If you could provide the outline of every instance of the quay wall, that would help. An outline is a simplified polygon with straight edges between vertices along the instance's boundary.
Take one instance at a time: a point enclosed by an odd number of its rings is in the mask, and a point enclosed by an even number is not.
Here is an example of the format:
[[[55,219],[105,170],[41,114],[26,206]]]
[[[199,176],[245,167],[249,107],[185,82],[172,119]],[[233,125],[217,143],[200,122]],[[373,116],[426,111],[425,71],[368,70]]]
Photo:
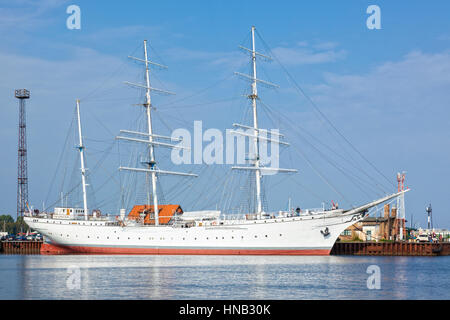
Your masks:
[[[350,255],[373,256],[439,256],[450,255],[450,243],[446,242],[442,243],[426,243],[404,242],[336,242],[331,251],[330,255]]]
[[[348,255],[371,256],[446,256],[450,255],[450,242],[438,243],[424,243],[402,242],[336,242],[331,251],[330,255]],[[0,241],[0,253],[7,254],[41,254],[42,249],[44,249],[43,242],[41,241]]]
[[[41,241],[1,241],[0,244],[0,253],[5,254],[40,254],[41,247],[43,242]]]

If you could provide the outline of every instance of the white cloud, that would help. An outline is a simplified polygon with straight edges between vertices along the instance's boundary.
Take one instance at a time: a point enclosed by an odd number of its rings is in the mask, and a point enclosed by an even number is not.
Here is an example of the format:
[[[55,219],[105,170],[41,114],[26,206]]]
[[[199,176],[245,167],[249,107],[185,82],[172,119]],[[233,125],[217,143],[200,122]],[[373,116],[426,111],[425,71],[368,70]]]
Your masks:
[[[342,75],[329,73],[325,75],[325,84],[315,87],[315,100],[325,105],[338,105],[375,111],[401,112],[406,114],[423,110],[440,110],[447,107],[447,103],[450,99],[450,51],[432,54],[415,51],[406,55],[401,61],[384,63],[365,74],[356,74]]]
[[[297,43],[295,47],[281,46],[271,49],[274,54],[283,64],[292,66],[310,64],[316,64],[333,62],[346,58],[347,52],[342,49],[337,49],[338,44],[334,42],[319,42],[317,41],[312,44],[304,41]]]
[[[50,20],[57,18],[55,16],[49,17],[48,13],[57,8],[69,2],[66,0],[42,0],[38,1],[26,0],[18,0],[20,1],[9,2],[0,9],[0,30],[4,29],[10,32],[14,30],[33,30],[41,26],[48,24]],[[65,10],[60,12],[65,15]]]

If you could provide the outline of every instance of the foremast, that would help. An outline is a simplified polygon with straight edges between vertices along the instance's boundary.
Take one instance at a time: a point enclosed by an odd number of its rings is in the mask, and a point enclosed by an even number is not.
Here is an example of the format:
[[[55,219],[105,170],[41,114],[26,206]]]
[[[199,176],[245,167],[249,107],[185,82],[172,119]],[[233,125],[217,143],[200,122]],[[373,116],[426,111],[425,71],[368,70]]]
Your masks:
[[[275,87],[279,87],[276,85],[271,83],[257,78],[256,58],[259,56],[267,60],[272,60],[271,58],[256,51],[255,42],[255,26],[251,26],[252,50],[241,46],[239,47],[251,54],[252,64],[252,75],[248,75],[237,72],[234,73],[250,80],[251,80],[251,94],[247,97],[251,99],[253,118],[253,126],[251,127],[239,124],[233,124],[233,126],[242,128],[253,129],[253,134],[251,135],[244,134],[238,131],[231,131],[235,134],[242,134],[253,138],[253,146],[254,150],[253,165],[250,167],[232,167],[232,169],[243,170],[254,170],[255,174],[256,194],[256,214],[259,220],[263,212],[261,192],[261,182],[263,171],[290,172],[296,173],[298,170],[265,167],[261,165],[260,151],[260,147],[259,143],[261,139],[273,143],[288,145],[290,144],[279,141],[279,138],[283,137],[283,135],[272,132],[269,134],[277,136],[275,139],[264,137],[260,137],[260,132],[269,133],[268,130],[259,128],[258,123],[257,100],[259,99],[258,94],[257,83],[260,82],[268,86]]]
[[[254,162],[256,182],[257,215],[261,217],[262,211],[261,188],[261,172],[260,167],[259,144],[259,140],[258,138],[259,134],[258,129],[257,106],[257,102],[256,102],[258,95],[257,87],[256,66],[255,36],[255,28],[253,25],[251,29],[252,37],[252,63],[253,69],[252,92],[250,98],[252,101],[253,118],[254,138],[255,157]]]
[[[77,99],[76,102],[77,118],[78,122],[79,144],[78,148],[80,153],[81,170],[82,186],[83,198],[83,202],[84,214],[85,220],[88,220],[88,213],[87,200],[86,185],[87,187],[86,180],[86,171],[84,159],[84,150],[85,148],[83,144],[82,133],[81,123],[80,112],[80,100]]]

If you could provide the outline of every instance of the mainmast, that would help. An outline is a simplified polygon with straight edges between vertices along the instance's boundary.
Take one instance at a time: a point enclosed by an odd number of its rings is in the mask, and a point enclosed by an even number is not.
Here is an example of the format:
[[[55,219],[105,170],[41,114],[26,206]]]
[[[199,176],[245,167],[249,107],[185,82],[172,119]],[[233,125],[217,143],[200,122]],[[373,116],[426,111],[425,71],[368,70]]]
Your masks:
[[[234,73],[251,81],[251,94],[247,97],[251,99],[253,116],[253,125],[252,127],[240,124],[233,124],[233,126],[253,130],[253,134],[248,134],[237,131],[231,131],[231,133],[247,136],[253,138],[254,155],[252,167],[232,167],[232,169],[243,170],[255,170],[256,190],[256,214],[259,220],[260,219],[263,211],[261,193],[261,180],[263,172],[271,171],[272,172],[297,172],[297,170],[266,167],[262,166],[260,157],[259,142],[261,139],[265,141],[285,145],[290,145],[287,143],[278,140],[284,135],[278,133],[270,132],[265,129],[260,129],[258,125],[257,100],[259,99],[258,95],[257,84],[259,82],[272,87],[277,87],[279,86],[257,78],[256,60],[257,56],[261,57],[267,60],[272,60],[271,58],[256,51],[255,42],[255,28],[253,25],[251,29],[252,43],[252,50],[241,46],[239,47],[251,54],[252,64],[252,74],[251,76],[237,72]],[[260,132],[276,136],[276,138],[262,137],[260,136]]]
[[[149,72],[149,64],[147,50],[147,40],[144,40],[144,52],[146,72],[146,86],[147,84],[146,93],[146,103],[145,105],[147,117],[147,121],[149,144],[149,157],[150,161],[148,163],[149,169],[153,171],[151,173],[150,171],[152,183],[153,203],[155,216],[155,225],[159,225],[159,212],[158,207],[157,186],[156,181],[157,179],[156,172],[154,172],[156,162],[155,160],[153,140],[153,134],[151,114],[151,94]]]
[[[80,152],[81,170],[82,185],[83,197],[83,203],[85,220],[88,220],[87,196],[86,193],[86,172],[84,160],[84,148],[82,136],[81,122],[80,115],[80,100],[76,99],[76,104],[78,123],[79,140],[79,144],[78,148]]]
[[[150,65],[156,66],[160,68],[167,69],[166,66],[153,62],[148,59],[147,44],[147,40],[144,40],[144,59],[145,60],[129,56],[129,58],[145,63],[146,72],[145,75],[145,85],[126,82],[125,83],[135,87],[146,89],[146,101],[143,105],[145,108],[148,129],[147,133],[125,130],[120,130],[120,132],[130,135],[148,137],[148,139],[143,139],[126,136],[118,136],[115,138],[135,142],[139,142],[147,144],[149,149],[149,161],[147,162],[148,168],[141,168],[119,167],[119,170],[126,170],[138,172],[143,172],[151,175],[152,190],[153,198],[153,205],[155,217],[155,225],[159,226],[159,210],[157,192],[157,175],[164,174],[186,176],[192,176],[196,177],[198,175],[187,173],[159,170],[156,165],[157,164],[154,147],[157,146],[170,148],[189,149],[179,145],[174,145],[158,141],[155,139],[159,139],[175,141],[181,141],[181,139],[176,139],[166,136],[158,135],[153,133],[151,111],[152,107],[151,100],[151,91],[154,91],[158,93],[172,95],[175,93],[151,87],[150,84]]]

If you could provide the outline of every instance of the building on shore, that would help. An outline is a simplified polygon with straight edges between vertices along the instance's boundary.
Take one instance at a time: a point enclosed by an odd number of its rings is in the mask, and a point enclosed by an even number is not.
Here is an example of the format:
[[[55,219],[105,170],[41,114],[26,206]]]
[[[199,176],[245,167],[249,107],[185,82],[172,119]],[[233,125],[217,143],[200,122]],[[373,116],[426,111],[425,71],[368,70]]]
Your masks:
[[[381,217],[368,217],[344,230],[339,237],[340,240],[348,241],[353,240],[367,241],[394,240],[406,239],[407,234],[405,226],[405,219],[401,219],[397,217],[397,209],[394,205],[391,210],[389,203],[384,206],[384,215]]]

